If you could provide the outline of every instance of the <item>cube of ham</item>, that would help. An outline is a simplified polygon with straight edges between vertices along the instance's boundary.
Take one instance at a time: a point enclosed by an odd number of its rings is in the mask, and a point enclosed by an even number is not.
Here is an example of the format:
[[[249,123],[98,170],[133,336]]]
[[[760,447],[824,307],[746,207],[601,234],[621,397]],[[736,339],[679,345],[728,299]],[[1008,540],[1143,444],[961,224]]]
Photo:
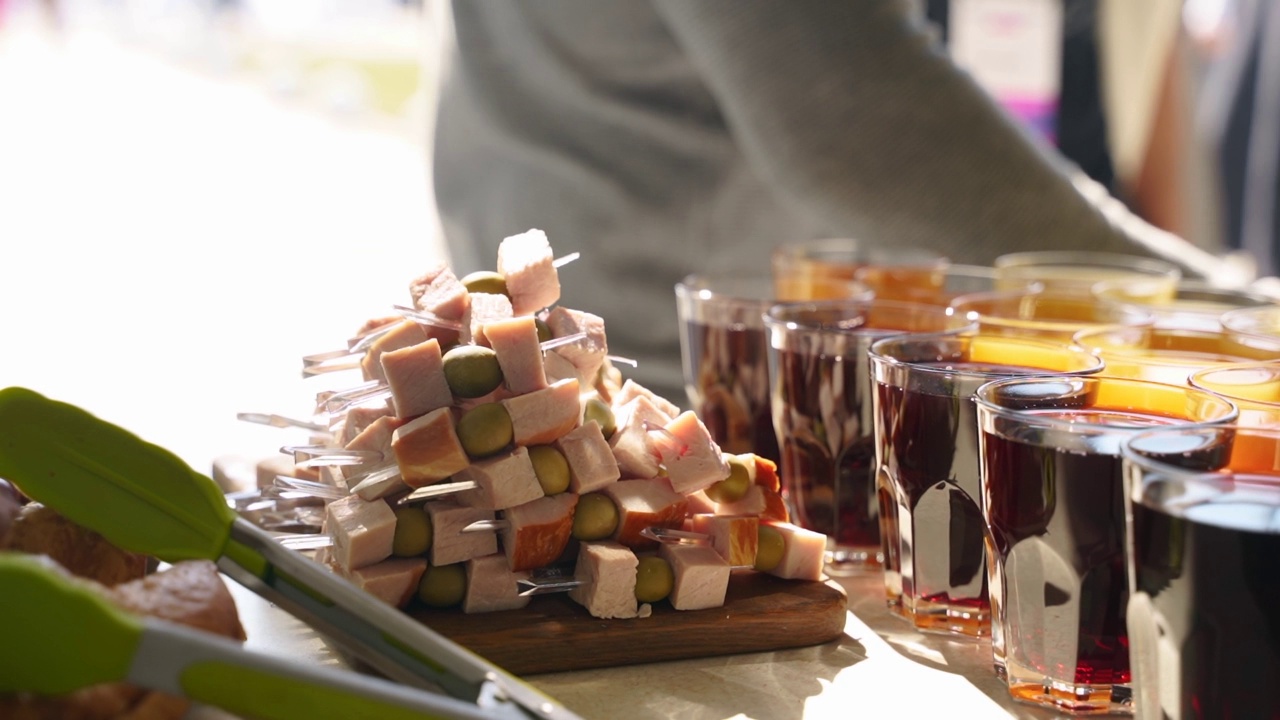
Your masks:
[[[777,566],[767,572],[779,577],[800,580],[817,581],[822,580],[827,541],[827,537],[823,534],[808,530],[789,523],[766,520],[766,524],[782,534],[784,541],[784,552]]]
[[[638,614],[638,602],[635,597],[636,575],[638,560],[632,550],[616,543],[606,542],[587,542],[580,546],[573,578],[582,583],[570,590],[569,595],[571,599],[580,604],[595,618],[635,618]]]
[[[504,276],[514,313],[518,315],[529,315],[556,303],[560,296],[560,284],[550,245],[545,233],[537,229],[532,229],[524,233],[504,238],[499,245],[497,256],[497,272]]]
[[[365,381],[371,380],[386,381],[381,362],[381,356],[387,352],[412,346],[427,341],[430,337],[422,325],[410,320],[403,320],[392,329],[374,341],[361,360],[361,367]]]
[[[525,607],[530,601],[530,597],[520,597],[517,577],[509,567],[506,556],[500,553],[469,559],[465,564],[466,586],[462,607],[464,613],[479,613],[517,609]]]
[[[326,504],[323,531],[329,534],[333,541],[331,551],[332,561],[346,573],[384,560],[392,554],[396,520],[391,507],[383,500],[367,501],[355,495],[351,495]]]
[[[686,411],[667,423],[663,428],[664,432],[655,433],[653,441],[658,450],[673,488],[679,493],[689,493],[704,489],[728,476],[730,471],[729,465],[707,429],[692,411]]]
[[[674,577],[674,584],[668,599],[674,609],[681,610],[695,610],[724,606],[730,575],[730,564],[718,553],[709,546],[679,543],[662,543],[659,549],[660,556],[667,560],[671,566]]]
[[[620,388],[612,397],[612,404],[616,407],[629,403],[639,397],[646,397],[653,406],[665,416],[662,425],[680,415],[681,409],[675,404],[632,379],[627,379],[622,384]]]
[[[545,388],[521,395],[501,400],[511,418],[514,444],[522,446],[551,443],[578,425],[580,416],[579,384],[576,380],[570,379],[557,382]]]
[[[501,543],[510,568],[514,571],[530,570],[552,564],[562,555],[571,537],[574,510],[578,500],[578,494],[565,492],[552,496],[547,496],[507,509],[502,515],[508,526],[501,532]]]
[[[431,566],[440,566],[461,562],[497,552],[497,535],[494,531],[472,532],[462,532],[463,528],[477,521],[494,519],[494,512],[461,505],[452,500],[434,500],[426,503],[424,507],[432,523],[432,539],[429,558]]]
[[[497,457],[474,462],[454,475],[454,482],[476,482],[477,488],[459,492],[456,497],[459,504],[487,510],[503,510],[535,500],[544,495],[526,447],[519,447]]]
[[[690,515],[690,526],[692,531],[710,536],[712,548],[732,567],[754,566],[758,547],[759,518],[754,516],[733,516],[702,514]]]
[[[417,592],[419,582],[427,566],[426,558],[392,558],[375,564],[353,570],[344,574],[352,583],[389,605],[399,608],[405,607]]]
[[[511,301],[507,296],[499,294],[483,293],[471,293],[471,299],[469,311],[464,318],[464,325],[462,343],[473,342],[484,345],[488,345],[486,330],[487,324],[513,318]]]
[[[402,424],[393,431],[392,449],[404,482],[411,487],[419,487],[443,480],[466,468],[470,461],[455,431],[453,418],[448,408],[441,408]]]
[[[508,390],[517,395],[545,388],[548,384],[544,368],[543,355],[538,338],[536,322],[532,316],[522,316],[505,320],[491,322],[485,326],[485,337],[490,347],[494,350]]]
[[[561,380],[570,379],[578,380],[579,376],[578,368],[560,354],[550,351],[543,355],[543,365],[548,383],[553,384]]]
[[[380,453],[379,457],[354,465],[340,466],[340,473],[345,481],[356,477],[393,459],[392,443],[395,429],[401,424],[395,417],[387,415],[378,418],[347,444],[344,449]]]
[[[335,437],[338,444],[344,447],[366,428],[380,417],[394,415],[393,409],[383,401],[377,404],[361,405],[352,406],[345,411],[340,427],[336,428]]]
[[[789,512],[780,493],[769,489],[764,485],[754,484],[748,487],[747,491],[742,498],[734,502],[715,505],[714,513],[718,515],[753,515],[765,520],[776,520],[785,522],[789,520]]]
[[[562,307],[555,307],[546,315],[546,321],[554,339],[579,334],[586,335],[577,341],[553,348],[549,353],[558,355],[567,360],[576,368],[578,378],[583,387],[593,387],[608,352],[604,323],[603,319],[594,314]]]
[[[470,305],[470,294],[445,262],[437,262],[428,267],[426,271],[410,283],[410,294],[415,308],[432,314],[447,321],[461,321]],[[442,343],[449,344],[457,341],[456,331],[454,338],[441,338]]]
[[[618,527],[613,536],[615,542],[634,549],[647,549],[655,546],[656,542],[640,535],[644,529],[651,526],[658,526],[678,529],[682,527],[686,513],[688,501],[683,495],[675,492],[662,480],[635,479],[619,481],[606,485],[600,492],[611,498],[617,507],[619,515]]]
[[[570,431],[555,441],[554,445],[564,456],[568,464],[570,472],[570,491],[580,494],[595,491],[619,479],[620,475],[619,467],[609,443],[605,439],[599,425],[595,420],[591,420]]]
[[[402,419],[413,418],[452,404],[453,397],[443,371],[443,361],[439,340],[430,338],[423,343],[383,353],[380,359],[384,376],[391,392],[395,415]]]
[[[670,419],[647,396],[637,396],[620,405],[615,403],[613,407],[617,429],[608,441],[623,478],[654,478],[660,473],[660,457],[649,427],[663,427]]]

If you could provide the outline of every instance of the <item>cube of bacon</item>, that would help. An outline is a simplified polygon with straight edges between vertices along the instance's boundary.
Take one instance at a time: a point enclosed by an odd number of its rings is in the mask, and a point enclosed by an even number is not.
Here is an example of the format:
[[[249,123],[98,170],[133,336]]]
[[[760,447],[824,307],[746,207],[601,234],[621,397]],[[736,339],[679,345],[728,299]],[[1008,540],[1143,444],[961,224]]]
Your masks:
[[[731,567],[751,566],[755,564],[758,547],[758,533],[759,519],[754,516],[732,516],[701,514],[690,515],[692,531],[710,536],[712,548],[723,557]]]
[[[391,392],[396,416],[402,419],[413,418],[452,404],[453,397],[443,371],[443,360],[439,341],[433,337],[419,344],[383,353],[380,360],[384,376]]]
[[[466,587],[462,605],[463,612],[468,613],[490,612],[523,608],[530,602],[530,597],[520,597],[516,576],[508,566],[506,557],[501,552],[468,560],[465,565],[466,579]]]
[[[426,558],[392,558],[375,564],[353,570],[344,574],[351,582],[383,602],[398,608],[404,608],[417,592],[419,582],[427,566]]]
[[[625,403],[612,405],[617,428],[609,443],[623,478],[654,478],[660,473],[660,458],[650,428],[664,426],[670,419],[646,396],[636,396]]]
[[[323,530],[333,539],[331,554],[334,563],[346,572],[377,563],[389,557],[392,553],[396,519],[391,507],[383,500],[367,501],[355,495],[351,495],[326,504]]]
[[[441,408],[400,425],[393,433],[392,447],[403,481],[411,487],[421,487],[447,478],[467,467],[470,461],[455,431],[453,418],[448,408]]]
[[[463,506],[451,499],[427,501],[424,507],[432,523],[432,540],[430,550],[430,564],[436,567],[461,562],[497,552],[497,535],[494,531],[462,532],[463,528],[477,521],[495,519],[492,511]]]
[[[524,316],[491,322],[485,326],[485,336],[490,347],[494,350],[508,390],[517,395],[545,388],[548,384],[544,369],[543,355],[538,337],[535,319],[531,316]]]
[[[415,308],[432,314],[444,320],[461,321],[470,305],[469,293],[445,262],[438,262],[433,264],[421,275],[413,280],[410,285],[410,294]],[[453,338],[441,339],[444,344],[450,344],[457,341],[456,334]]]
[[[593,387],[599,371],[603,364],[608,352],[604,323],[602,318],[594,314],[562,307],[555,307],[547,314],[546,321],[554,339],[582,333],[586,336],[575,342],[553,348],[550,353],[559,355],[574,365],[577,370],[577,376],[583,387]]]
[[[513,315],[511,301],[506,295],[486,293],[471,293],[470,308],[464,319],[462,342],[473,342],[484,345],[488,345],[486,330],[487,325],[494,322],[511,319]]]
[[[453,476],[455,482],[471,481],[476,483],[477,488],[460,492],[456,496],[460,504],[487,510],[499,510],[509,508],[535,500],[544,494],[526,447],[518,447],[497,457],[476,461]]]
[[[619,513],[618,527],[613,536],[614,541],[634,549],[648,549],[655,546],[656,542],[642,536],[641,532],[647,527],[656,526],[681,529],[686,514],[688,502],[684,495],[674,492],[664,481],[645,479],[621,480],[608,484],[600,491],[614,501]]]
[[[674,543],[662,543],[659,549],[660,556],[667,560],[671,566],[674,577],[674,584],[668,599],[673,608],[680,610],[694,610],[724,606],[730,575],[730,564],[712,548],[702,545]]]
[[[581,544],[573,577],[582,583],[570,590],[569,595],[571,599],[585,607],[591,616],[599,618],[635,618],[638,614],[638,602],[635,596],[636,573],[639,562],[634,553],[628,548],[612,542],[590,542]]]
[[[575,380],[563,380],[545,388],[514,397],[506,398],[501,401],[511,417],[515,444],[522,446],[551,443],[578,425],[581,411],[579,396],[579,383]]]
[[[593,420],[581,425],[562,436],[554,443],[566,459],[570,472],[570,491],[580,494],[595,491],[619,479],[620,471],[609,443],[605,439],[598,423]]]
[[[728,476],[730,471],[729,465],[707,429],[692,411],[686,411],[669,422],[664,427],[665,432],[655,434],[653,441],[658,450],[673,487],[678,493],[689,493],[704,489]]]
[[[808,530],[786,522],[766,521],[766,524],[780,532],[784,540],[784,552],[777,566],[767,572],[778,577],[801,580],[817,581],[822,579],[827,541],[827,537],[823,534]]]
[[[422,325],[410,320],[403,320],[392,329],[375,340],[366,352],[361,361],[362,372],[365,380],[386,381],[380,358],[384,353],[425,342],[431,337]]]
[[[681,409],[675,404],[632,379],[627,379],[622,384],[620,388],[612,398],[612,404],[616,407],[626,404],[642,396],[648,399],[651,405],[665,416],[662,425],[680,415]]]
[[[506,510],[502,515],[508,526],[501,532],[501,543],[510,568],[514,571],[530,570],[552,564],[562,555],[570,540],[573,521],[573,515],[578,499],[578,494],[566,492],[551,496],[546,496]]]
[[[503,275],[512,303],[515,315],[528,315],[555,304],[560,298],[560,284],[550,245],[545,233],[540,230],[532,229],[524,233],[504,238],[499,245],[497,256],[497,272]]]

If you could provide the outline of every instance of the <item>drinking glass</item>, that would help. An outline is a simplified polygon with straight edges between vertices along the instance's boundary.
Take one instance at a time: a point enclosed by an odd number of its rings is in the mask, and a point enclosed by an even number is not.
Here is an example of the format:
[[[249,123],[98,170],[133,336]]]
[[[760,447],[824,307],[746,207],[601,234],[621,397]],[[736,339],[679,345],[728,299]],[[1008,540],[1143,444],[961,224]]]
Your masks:
[[[774,303],[771,279],[765,276],[694,274],[685,277],[675,288],[685,389],[692,407],[723,450],[734,454],[753,452],[777,463],[780,459],[772,418],[767,355],[768,347],[763,318],[765,311]],[[854,281],[834,278],[814,278],[809,286],[856,299],[870,299],[871,291]]]
[[[998,290],[997,271],[992,267],[974,265],[948,264],[926,273],[919,273],[915,276],[916,282],[902,282],[901,273],[878,266],[862,267],[855,271],[854,278],[869,287],[877,298],[946,306],[957,297],[970,294],[992,292]],[[1029,291],[1043,290],[1043,284],[1036,281],[1028,281],[1017,289]]]
[[[1236,309],[1223,313],[1220,317],[1221,326],[1224,330],[1233,334],[1249,338],[1280,338],[1280,305],[1270,303],[1270,305]]]
[[[1174,265],[1165,261],[1146,257],[1100,252],[1070,251],[1035,251],[1004,254],[997,257],[994,263],[1001,281],[1020,284],[1030,280],[1041,281],[1045,286],[1047,291],[1089,297],[1095,284],[1105,280],[1123,280],[1143,289],[1143,300],[1158,301],[1172,298],[1177,284],[1181,278],[1181,271]]]
[[[983,511],[988,527],[988,561],[992,622],[993,664],[1015,700],[1082,713],[1132,713],[1132,691],[1125,612],[1128,597],[1124,549],[1124,510],[1119,447],[1125,438],[1152,427],[1235,421],[1237,408],[1225,398],[1196,388],[1105,376],[1075,378],[1043,377],[998,380],[979,387],[977,394]]]
[[[1273,301],[1263,295],[1241,289],[1219,288],[1200,281],[1182,280],[1176,284],[1172,298],[1165,298],[1160,290],[1164,282],[1125,279],[1101,281],[1093,285],[1091,293],[1103,303],[1132,307],[1151,313],[1155,318],[1155,327],[1163,328],[1217,331],[1222,329],[1220,318],[1224,313],[1236,309],[1274,305]],[[1153,302],[1152,297],[1161,298]]]
[[[1128,326],[1151,326],[1155,317],[1141,309],[1103,304],[1094,298],[1051,291],[1041,292],[1018,290],[966,295],[955,298],[950,306],[959,313],[967,314],[974,318],[982,333],[1034,337],[1069,344],[1075,333],[1085,330],[1115,325]]]
[[[779,301],[809,301],[847,298],[831,280],[857,280],[869,286],[911,286],[927,289],[938,285],[937,273],[948,265],[947,259],[938,253],[918,248],[873,246],[851,238],[826,238],[778,246],[772,254],[771,263],[776,296]],[[864,277],[856,277],[861,270]]]
[[[1214,392],[1230,400],[1237,405],[1239,412],[1239,423],[1254,426],[1280,425],[1280,360],[1251,363],[1237,363],[1202,369],[1190,374],[1188,381],[1191,386]]]
[[[1122,447],[1126,491],[1129,601],[1127,612],[1137,717],[1158,720],[1165,718],[1280,718],[1280,631],[1275,620],[1280,596],[1280,429],[1234,426],[1152,430],[1132,436]]]
[[[993,379],[1030,374],[1091,374],[1102,370],[1102,360],[1078,348],[1032,339],[965,334],[957,336],[905,335],[878,340],[869,350],[875,382],[877,479],[887,601],[891,609],[911,621],[919,630],[976,637],[990,634],[990,608],[988,599],[978,452],[978,428],[973,393],[981,385]]]
[[[930,333],[959,331],[972,326],[966,320],[940,307],[890,301],[874,300],[776,304],[764,316],[770,342],[769,355],[773,418],[781,453],[782,492],[798,525],[828,535],[829,543],[827,572],[836,575],[880,568],[882,560],[875,481],[875,447],[871,375],[867,350],[876,339],[907,332]]]
[[[1227,364],[1280,358],[1280,339],[1242,338],[1218,331],[1154,328],[1112,327],[1079,332],[1074,337],[1073,344],[1100,356],[1105,361],[1108,375],[1143,379],[1180,385],[1186,383],[1190,374],[1199,369]]]

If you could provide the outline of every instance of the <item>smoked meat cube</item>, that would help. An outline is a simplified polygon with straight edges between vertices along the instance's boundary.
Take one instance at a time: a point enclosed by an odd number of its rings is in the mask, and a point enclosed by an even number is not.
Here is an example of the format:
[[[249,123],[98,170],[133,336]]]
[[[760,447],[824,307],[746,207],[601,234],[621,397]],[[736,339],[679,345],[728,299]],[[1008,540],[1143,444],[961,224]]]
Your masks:
[[[758,533],[759,519],[754,516],[730,516],[703,514],[691,515],[691,527],[693,531],[710,536],[712,540],[711,546],[722,556],[731,567],[754,566],[758,547]]]
[[[404,482],[411,487],[416,488],[443,480],[468,467],[470,461],[455,431],[454,420],[448,408],[441,408],[399,426],[393,433],[392,448]]]
[[[577,426],[581,415],[581,407],[579,397],[579,382],[571,379],[557,382],[546,388],[501,400],[513,422],[513,442],[519,446],[549,444]]]
[[[503,515],[509,526],[501,532],[501,543],[510,568],[514,571],[530,570],[552,564],[562,555],[570,540],[574,513],[578,498],[576,494],[567,492],[541,498],[506,510]]]
[[[600,491],[612,499],[617,507],[619,515],[618,527],[613,537],[616,542],[633,549],[650,549],[658,543],[641,535],[644,529],[651,526],[658,526],[678,529],[682,527],[686,514],[688,502],[684,496],[675,492],[662,480],[635,479],[619,481],[609,484]]]

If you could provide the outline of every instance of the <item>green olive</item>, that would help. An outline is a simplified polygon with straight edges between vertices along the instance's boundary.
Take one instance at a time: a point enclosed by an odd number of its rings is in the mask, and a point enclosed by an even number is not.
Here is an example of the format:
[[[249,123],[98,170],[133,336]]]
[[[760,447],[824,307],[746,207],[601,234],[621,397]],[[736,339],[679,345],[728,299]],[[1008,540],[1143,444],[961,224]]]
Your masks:
[[[758,531],[758,547],[754,567],[757,571],[766,572],[773,570],[780,563],[785,550],[785,540],[782,534],[774,527],[760,523]]]
[[[617,530],[619,519],[618,509],[612,499],[600,493],[588,493],[581,495],[575,509],[572,531],[572,536],[581,541],[593,541],[607,539]]]
[[[428,607],[445,608],[459,604],[464,597],[466,585],[465,567],[461,562],[437,567],[428,566],[419,583],[418,597]]]
[[[394,510],[396,521],[393,545],[393,554],[397,557],[413,557],[421,555],[429,550],[432,542],[432,523],[430,518],[420,505],[400,506]]]
[[[742,499],[750,488],[751,480],[748,468],[743,461],[735,457],[730,457],[728,461],[730,473],[726,479],[716,482],[706,489],[705,493],[713,501],[717,503],[731,503]]]
[[[463,277],[460,282],[470,293],[484,293],[500,295],[508,295],[507,283],[504,276],[494,271],[476,271]]]
[[[536,475],[544,493],[548,495],[554,495],[566,491],[570,483],[570,472],[567,460],[558,449],[550,445],[537,445],[528,447],[529,455]]]
[[[479,459],[496,454],[511,444],[514,436],[512,420],[506,408],[500,403],[495,402],[478,405],[466,411],[458,420],[455,429],[461,445],[470,458]]]
[[[491,349],[483,346],[470,344],[456,346],[445,353],[442,360],[444,375],[453,395],[462,398],[474,398],[481,397],[497,389],[503,383],[503,375],[495,352]]]
[[[666,598],[672,591],[674,584],[674,575],[671,566],[664,558],[657,556],[646,556],[639,558],[636,574],[635,598],[640,602],[649,603],[658,602]]]
[[[539,317],[535,317],[535,326],[537,331],[538,341],[541,343],[551,340],[553,336],[550,328],[546,321]]]
[[[605,439],[610,439],[616,431],[616,422],[610,406],[598,397],[592,397],[585,402],[583,420],[584,424],[589,421],[593,420],[597,422]]]

